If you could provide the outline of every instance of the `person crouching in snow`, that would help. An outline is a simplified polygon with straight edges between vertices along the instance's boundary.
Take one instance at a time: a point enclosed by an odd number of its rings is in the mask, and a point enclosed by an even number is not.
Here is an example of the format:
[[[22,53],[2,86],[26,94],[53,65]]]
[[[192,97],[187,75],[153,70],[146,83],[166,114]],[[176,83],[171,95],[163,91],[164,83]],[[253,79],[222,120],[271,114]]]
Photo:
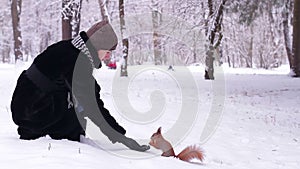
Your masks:
[[[12,97],[11,108],[13,120],[18,126],[18,133],[21,139],[29,140],[48,135],[54,139],[68,139],[74,141],[80,141],[80,135],[85,135],[86,117],[96,124],[99,128],[109,139],[113,143],[120,142],[132,150],[141,151],[145,151],[151,148],[147,145],[140,145],[133,139],[125,136],[126,130],[121,126],[117,122],[105,107],[103,102],[100,98],[100,87],[92,76],[93,68],[101,68],[101,60],[105,57],[106,53],[116,49],[118,39],[111,25],[105,21],[100,21],[94,25],[86,32],[82,31],[78,36],[73,39],[61,41],[50,46],[35,58],[31,66],[22,72],[18,79],[17,84]]]

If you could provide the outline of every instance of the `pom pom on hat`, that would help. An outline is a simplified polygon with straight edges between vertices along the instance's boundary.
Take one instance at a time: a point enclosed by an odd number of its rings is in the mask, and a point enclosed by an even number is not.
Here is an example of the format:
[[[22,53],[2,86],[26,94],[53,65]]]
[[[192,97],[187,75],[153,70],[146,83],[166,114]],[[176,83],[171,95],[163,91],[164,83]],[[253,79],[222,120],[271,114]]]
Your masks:
[[[89,40],[93,46],[94,46],[97,51],[100,50],[115,50],[116,47],[118,43],[118,39],[112,27],[109,23],[108,21],[100,21],[95,24],[86,32],[88,37],[89,37]]]

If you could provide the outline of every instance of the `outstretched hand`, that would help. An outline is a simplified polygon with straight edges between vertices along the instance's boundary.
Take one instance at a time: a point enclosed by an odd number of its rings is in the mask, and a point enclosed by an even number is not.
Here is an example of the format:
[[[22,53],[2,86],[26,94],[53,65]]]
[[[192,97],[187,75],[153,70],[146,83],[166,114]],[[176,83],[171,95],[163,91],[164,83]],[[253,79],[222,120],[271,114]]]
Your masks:
[[[142,152],[146,151],[150,149],[150,146],[148,145],[141,145],[137,143],[134,139],[126,137],[126,136],[123,137],[118,141],[128,147],[129,149]]]

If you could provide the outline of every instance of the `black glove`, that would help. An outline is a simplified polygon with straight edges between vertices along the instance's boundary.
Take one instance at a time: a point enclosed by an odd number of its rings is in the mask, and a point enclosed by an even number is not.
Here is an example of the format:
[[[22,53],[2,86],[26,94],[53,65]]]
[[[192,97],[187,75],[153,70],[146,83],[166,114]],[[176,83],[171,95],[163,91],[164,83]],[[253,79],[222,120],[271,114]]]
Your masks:
[[[148,145],[139,145],[134,139],[126,137],[127,136],[122,135],[122,137],[118,139],[117,143],[118,142],[119,142],[123,144],[129,148],[129,149],[142,152],[146,151],[150,149],[150,146]]]

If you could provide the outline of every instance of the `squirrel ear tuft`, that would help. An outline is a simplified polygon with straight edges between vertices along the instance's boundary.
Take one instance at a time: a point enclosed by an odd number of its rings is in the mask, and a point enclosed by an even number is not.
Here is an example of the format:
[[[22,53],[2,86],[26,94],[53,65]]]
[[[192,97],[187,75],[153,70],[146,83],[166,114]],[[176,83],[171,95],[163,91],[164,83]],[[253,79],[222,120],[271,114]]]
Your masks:
[[[157,133],[161,134],[161,128],[163,127],[159,127],[157,131]]]

